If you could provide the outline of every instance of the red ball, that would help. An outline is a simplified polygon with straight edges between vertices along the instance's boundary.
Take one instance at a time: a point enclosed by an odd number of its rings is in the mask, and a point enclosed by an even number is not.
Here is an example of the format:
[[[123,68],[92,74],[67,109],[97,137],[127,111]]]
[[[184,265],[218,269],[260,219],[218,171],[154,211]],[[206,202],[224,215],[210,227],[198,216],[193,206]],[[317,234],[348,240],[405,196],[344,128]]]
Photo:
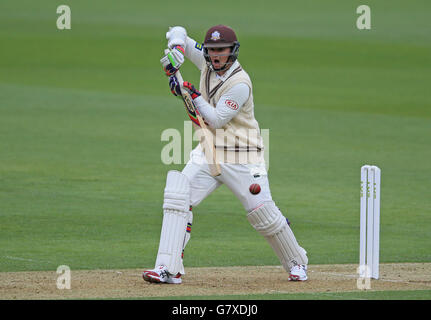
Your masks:
[[[261,190],[261,188],[259,184],[252,184],[251,186],[250,184],[249,191],[253,194],[258,194]]]

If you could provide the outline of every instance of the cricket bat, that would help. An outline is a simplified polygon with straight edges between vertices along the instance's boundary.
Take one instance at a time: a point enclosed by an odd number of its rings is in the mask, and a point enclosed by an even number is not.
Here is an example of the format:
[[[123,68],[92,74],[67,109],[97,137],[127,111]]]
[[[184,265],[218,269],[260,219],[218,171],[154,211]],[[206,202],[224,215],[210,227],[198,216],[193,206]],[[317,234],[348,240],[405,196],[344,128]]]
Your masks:
[[[195,105],[191,96],[187,90],[183,86],[184,81],[181,74],[179,70],[175,74],[175,75],[179,83],[183,101],[187,112],[195,128],[195,130],[199,130],[200,136],[200,140],[206,159],[208,163],[210,172],[212,176],[218,176],[221,174],[221,170],[220,166],[217,162],[213,134],[209,130],[206,125],[203,119]]]

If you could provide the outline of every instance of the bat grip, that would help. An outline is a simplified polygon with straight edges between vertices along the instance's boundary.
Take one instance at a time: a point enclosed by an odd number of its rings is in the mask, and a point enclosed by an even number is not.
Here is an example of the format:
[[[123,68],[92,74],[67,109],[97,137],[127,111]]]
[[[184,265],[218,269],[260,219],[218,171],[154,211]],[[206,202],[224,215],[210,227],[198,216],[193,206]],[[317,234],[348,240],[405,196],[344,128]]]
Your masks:
[[[183,83],[184,85],[184,81],[181,74],[179,70],[175,73],[175,75],[180,85],[180,89],[182,94],[184,95],[185,92],[187,92],[184,88]]]
[[[179,70],[175,73],[175,75],[180,85],[181,90],[183,90],[183,85],[184,81],[181,74]]]

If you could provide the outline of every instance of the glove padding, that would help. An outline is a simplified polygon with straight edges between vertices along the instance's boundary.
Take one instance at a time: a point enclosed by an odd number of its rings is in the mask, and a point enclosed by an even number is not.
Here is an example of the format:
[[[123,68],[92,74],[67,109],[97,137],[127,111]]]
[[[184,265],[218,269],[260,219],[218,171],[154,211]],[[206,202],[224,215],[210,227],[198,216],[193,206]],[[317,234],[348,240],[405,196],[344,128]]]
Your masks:
[[[169,27],[169,31],[166,34],[166,38],[168,41],[168,47],[171,49],[178,45],[184,48],[185,48],[186,44],[187,36],[187,32],[185,28],[180,26],[177,26],[173,27]]]
[[[188,83],[188,81],[184,81],[183,86],[190,94],[193,100],[202,95],[201,94],[189,81]]]
[[[179,46],[176,46],[166,54],[160,61],[167,76],[171,76],[175,74],[179,69],[184,62],[184,54],[185,52],[183,47]]]
[[[175,75],[171,76],[170,76],[169,80],[169,84],[171,91],[174,96],[182,96],[179,82]]]

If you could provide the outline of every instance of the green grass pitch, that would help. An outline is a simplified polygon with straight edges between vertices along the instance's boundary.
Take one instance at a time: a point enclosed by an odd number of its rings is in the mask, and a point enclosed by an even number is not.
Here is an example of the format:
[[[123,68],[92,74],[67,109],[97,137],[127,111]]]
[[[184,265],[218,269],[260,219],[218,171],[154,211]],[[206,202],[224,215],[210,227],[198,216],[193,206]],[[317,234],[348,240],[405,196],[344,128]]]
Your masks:
[[[256,117],[261,127],[270,130],[269,178],[274,201],[288,218],[299,242],[308,252],[310,264],[357,263],[359,254],[359,200],[360,166],[373,163],[382,169],[381,202],[381,262],[431,262],[431,130],[431,40],[430,3],[426,1],[367,1],[371,9],[372,29],[359,31],[356,27],[358,1],[218,1],[217,5],[201,1],[107,1],[66,0],[72,11],[72,30],[58,30],[56,26],[58,1],[0,1],[0,272],[52,270],[64,264],[76,269],[136,268],[153,266],[157,251],[162,215],[163,191],[167,170],[182,169],[183,165],[166,165],[161,162],[161,151],[167,142],[161,141],[161,133],[168,128],[182,129],[186,116],[182,104],[172,96],[159,62],[166,44],[165,36],[168,26],[181,25],[187,28],[189,36],[202,41],[207,28],[223,22],[235,29],[241,44],[239,60],[253,81]],[[278,262],[270,247],[248,223],[242,206],[226,187],[221,187],[195,209],[192,237],[186,250],[186,266],[274,265]],[[182,73],[185,79],[198,85],[199,73],[190,62],[185,62]]]

